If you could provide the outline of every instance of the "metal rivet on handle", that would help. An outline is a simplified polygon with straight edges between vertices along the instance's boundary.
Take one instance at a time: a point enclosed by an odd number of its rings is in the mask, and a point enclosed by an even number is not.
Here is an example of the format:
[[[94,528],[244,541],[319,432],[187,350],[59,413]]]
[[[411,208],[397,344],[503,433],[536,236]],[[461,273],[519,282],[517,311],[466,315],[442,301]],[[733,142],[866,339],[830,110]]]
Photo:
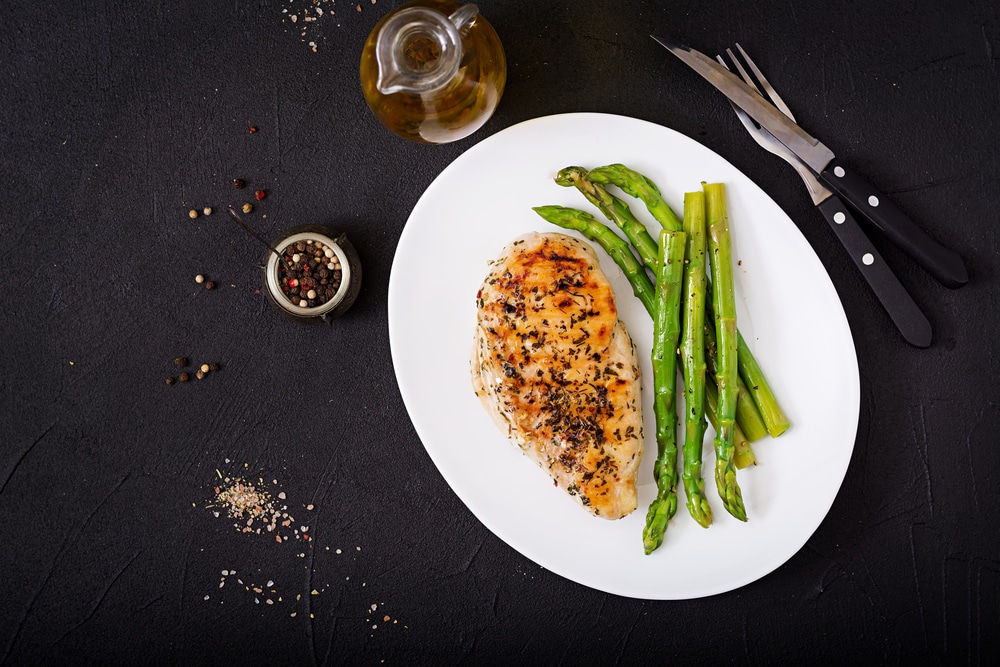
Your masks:
[[[871,195],[868,199],[869,206],[876,207],[879,205],[879,200],[877,196],[873,195]]]
[[[862,261],[865,265],[869,266],[874,263],[874,256],[870,253],[865,253],[862,257]]]
[[[843,212],[837,211],[833,216],[834,222],[838,224],[842,224],[846,221],[846,216]]]
[[[841,167],[837,165],[834,169],[834,173],[838,178],[842,178],[845,174],[845,170]]]

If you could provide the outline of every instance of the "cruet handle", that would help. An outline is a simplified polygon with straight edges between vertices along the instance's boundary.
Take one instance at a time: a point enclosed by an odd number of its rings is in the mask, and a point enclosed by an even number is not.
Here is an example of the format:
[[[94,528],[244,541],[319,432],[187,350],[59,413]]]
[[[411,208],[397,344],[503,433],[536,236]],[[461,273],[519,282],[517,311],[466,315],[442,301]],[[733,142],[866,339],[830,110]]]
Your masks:
[[[463,5],[448,16],[448,20],[452,23],[463,37],[464,37],[475,20],[478,15],[478,6],[472,3],[468,3]]]

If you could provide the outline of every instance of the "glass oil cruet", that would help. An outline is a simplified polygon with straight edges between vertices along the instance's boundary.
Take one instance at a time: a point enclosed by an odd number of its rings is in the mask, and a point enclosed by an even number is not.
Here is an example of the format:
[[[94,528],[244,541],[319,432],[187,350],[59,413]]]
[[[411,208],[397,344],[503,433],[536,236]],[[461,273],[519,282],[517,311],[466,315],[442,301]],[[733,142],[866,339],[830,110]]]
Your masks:
[[[506,79],[506,61],[498,35],[473,4],[462,4],[448,0],[416,0],[393,10],[376,25],[363,48],[360,71],[362,87],[367,103],[380,122],[401,137],[421,143],[440,144],[462,139],[482,127],[495,111],[503,92]]]

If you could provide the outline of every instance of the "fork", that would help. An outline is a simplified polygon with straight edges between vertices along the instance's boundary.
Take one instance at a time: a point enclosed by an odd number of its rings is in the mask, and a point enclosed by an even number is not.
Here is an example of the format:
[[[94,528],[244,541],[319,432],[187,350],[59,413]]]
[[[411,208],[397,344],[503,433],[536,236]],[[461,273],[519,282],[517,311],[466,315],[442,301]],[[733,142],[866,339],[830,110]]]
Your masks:
[[[765,128],[758,125],[738,106],[733,105],[734,111],[751,136],[761,147],[783,159],[794,168],[804,183],[814,204],[821,212],[875,294],[883,307],[905,340],[916,347],[929,347],[932,337],[931,325],[922,311],[894,274],[841,199],[820,183],[809,167],[779,141]],[[746,84],[753,88],[791,120],[795,120],[793,114],[758,67],[737,42],[736,47],[754,76],[749,74],[731,49],[726,49],[727,54]],[[721,55],[716,58],[725,67],[729,67]]]

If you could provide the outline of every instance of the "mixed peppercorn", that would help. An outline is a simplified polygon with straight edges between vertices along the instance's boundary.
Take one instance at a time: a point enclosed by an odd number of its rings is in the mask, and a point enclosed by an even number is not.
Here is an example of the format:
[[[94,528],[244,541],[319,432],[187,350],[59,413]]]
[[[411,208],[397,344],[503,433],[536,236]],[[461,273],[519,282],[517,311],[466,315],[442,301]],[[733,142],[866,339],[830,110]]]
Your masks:
[[[332,248],[317,240],[308,240],[295,242],[284,248],[281,254],[287,267],[279,266],[281,291],[292,305],[310,308],[320,306],[331,300],[337,293],[342,281],[342,266],[339,258]]]

